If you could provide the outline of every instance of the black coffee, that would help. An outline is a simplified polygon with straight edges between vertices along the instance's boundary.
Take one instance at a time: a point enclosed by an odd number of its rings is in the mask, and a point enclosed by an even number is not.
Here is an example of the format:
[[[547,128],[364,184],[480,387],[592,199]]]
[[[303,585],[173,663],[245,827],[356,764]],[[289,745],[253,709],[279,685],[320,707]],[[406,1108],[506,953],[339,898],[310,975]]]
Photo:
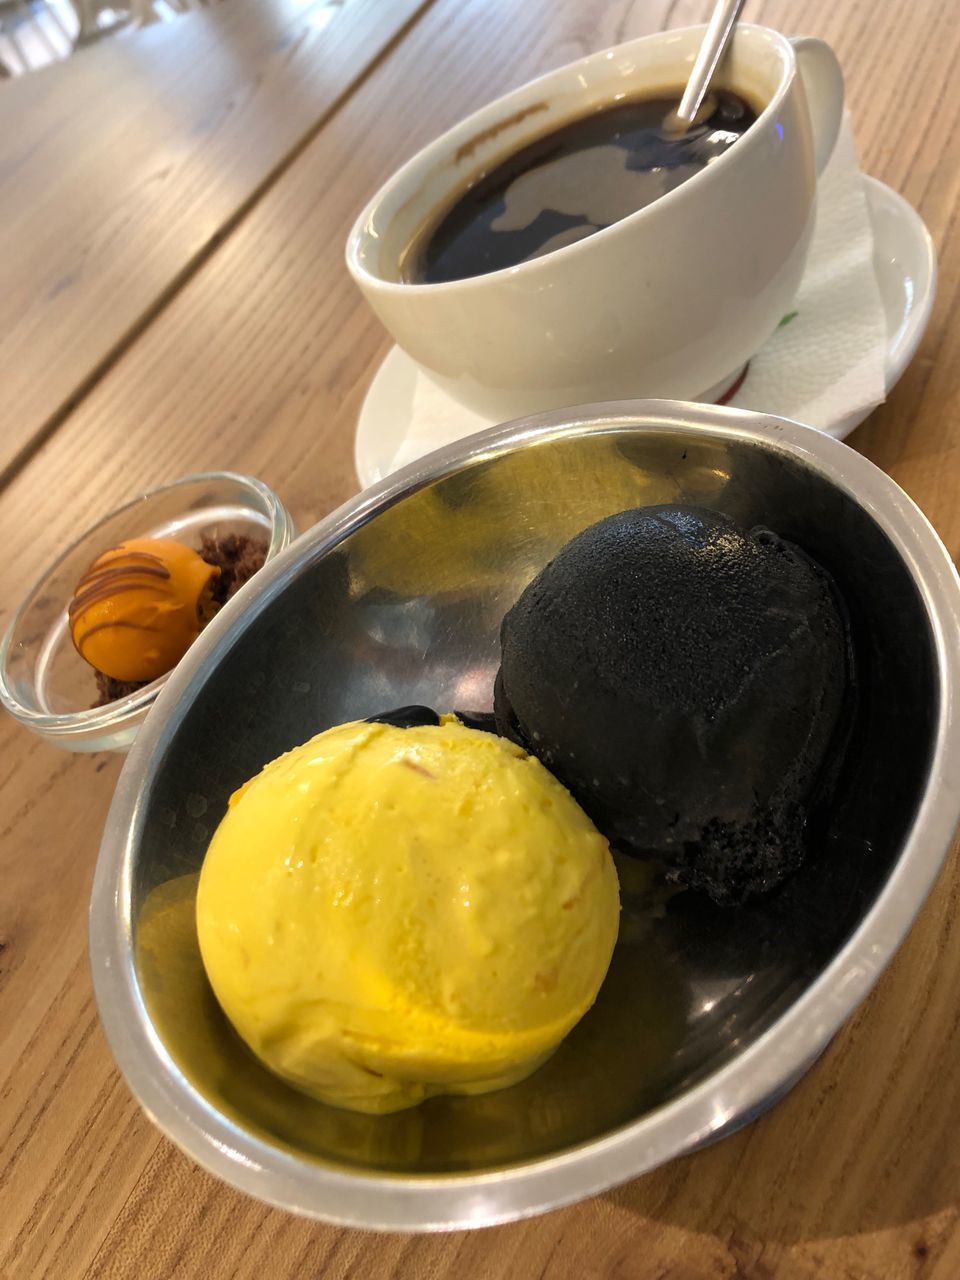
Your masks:
[[[480,174],[457,200],[411,244],[401,264],[401,279],[411,283],[437,283],[471,277],[510,267],[584,238],[641,209],[689,179],[732,146],[757,118],[752,106],[731,91],[717,91],[711,115],[684,135],[671,135],[662,124],[678,104],[678,97],[645,98],[619,103],[574,120],[518,150],[490,171]]]

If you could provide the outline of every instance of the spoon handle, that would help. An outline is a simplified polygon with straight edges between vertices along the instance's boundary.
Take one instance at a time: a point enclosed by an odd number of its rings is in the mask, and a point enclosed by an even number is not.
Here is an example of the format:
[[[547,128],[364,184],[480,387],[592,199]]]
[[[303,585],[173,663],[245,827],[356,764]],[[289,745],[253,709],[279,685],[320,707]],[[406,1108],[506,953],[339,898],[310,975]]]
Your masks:
[[[726,47],[743,4],[745,0],[718,0],[714,9],[679,106],[676,111],[676,119],[686,126],[692,124],[700,108]]]

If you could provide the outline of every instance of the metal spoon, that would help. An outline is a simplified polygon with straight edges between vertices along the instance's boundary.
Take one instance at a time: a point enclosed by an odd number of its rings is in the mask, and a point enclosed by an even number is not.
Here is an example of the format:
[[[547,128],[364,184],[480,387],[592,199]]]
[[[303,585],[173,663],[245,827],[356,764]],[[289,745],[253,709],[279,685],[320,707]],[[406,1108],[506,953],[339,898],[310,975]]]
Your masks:
[[[684,133],[694,122],[703,104],[708,89],[725,52],[743,4],[745,0],[717,0],[680,103],[677,109],[668,116],[664,126],[669,132]]]

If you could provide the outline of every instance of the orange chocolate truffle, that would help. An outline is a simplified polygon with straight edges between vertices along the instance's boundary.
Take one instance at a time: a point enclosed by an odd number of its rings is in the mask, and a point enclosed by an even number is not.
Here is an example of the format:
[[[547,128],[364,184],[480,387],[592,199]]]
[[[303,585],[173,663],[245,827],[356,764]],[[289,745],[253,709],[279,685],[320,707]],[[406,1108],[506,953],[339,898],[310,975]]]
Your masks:
[[[153,680],[172,669],[197,637],[205,621],[212,581],[221,571],[201,558],[194,550],[174,540],[143,538],[126,541],[98,556],[77,585],[68,613],[72,640],[78,652],[92,667],[115,680],[135,682]]]

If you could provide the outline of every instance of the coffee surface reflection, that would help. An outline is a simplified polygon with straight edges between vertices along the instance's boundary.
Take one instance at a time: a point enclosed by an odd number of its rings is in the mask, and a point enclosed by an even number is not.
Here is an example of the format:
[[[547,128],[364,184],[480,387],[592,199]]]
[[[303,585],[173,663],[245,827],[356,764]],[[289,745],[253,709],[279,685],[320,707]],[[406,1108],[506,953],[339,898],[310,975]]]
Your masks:
[[[404,254],[400,276],[407,283],[439,283],[471,277],[514,266],[585,238],[647,206],[700,172],[732,146],[757,118],[754,109],[738,95],[722,90],[714,95],[714,106],[708,117],[681,136],[664,130],[664,121],[677,106],[678,96],[643,97],[607,106],[572,121],[517,150],[487,172],[482,172],[435,218],[428,222]]]

